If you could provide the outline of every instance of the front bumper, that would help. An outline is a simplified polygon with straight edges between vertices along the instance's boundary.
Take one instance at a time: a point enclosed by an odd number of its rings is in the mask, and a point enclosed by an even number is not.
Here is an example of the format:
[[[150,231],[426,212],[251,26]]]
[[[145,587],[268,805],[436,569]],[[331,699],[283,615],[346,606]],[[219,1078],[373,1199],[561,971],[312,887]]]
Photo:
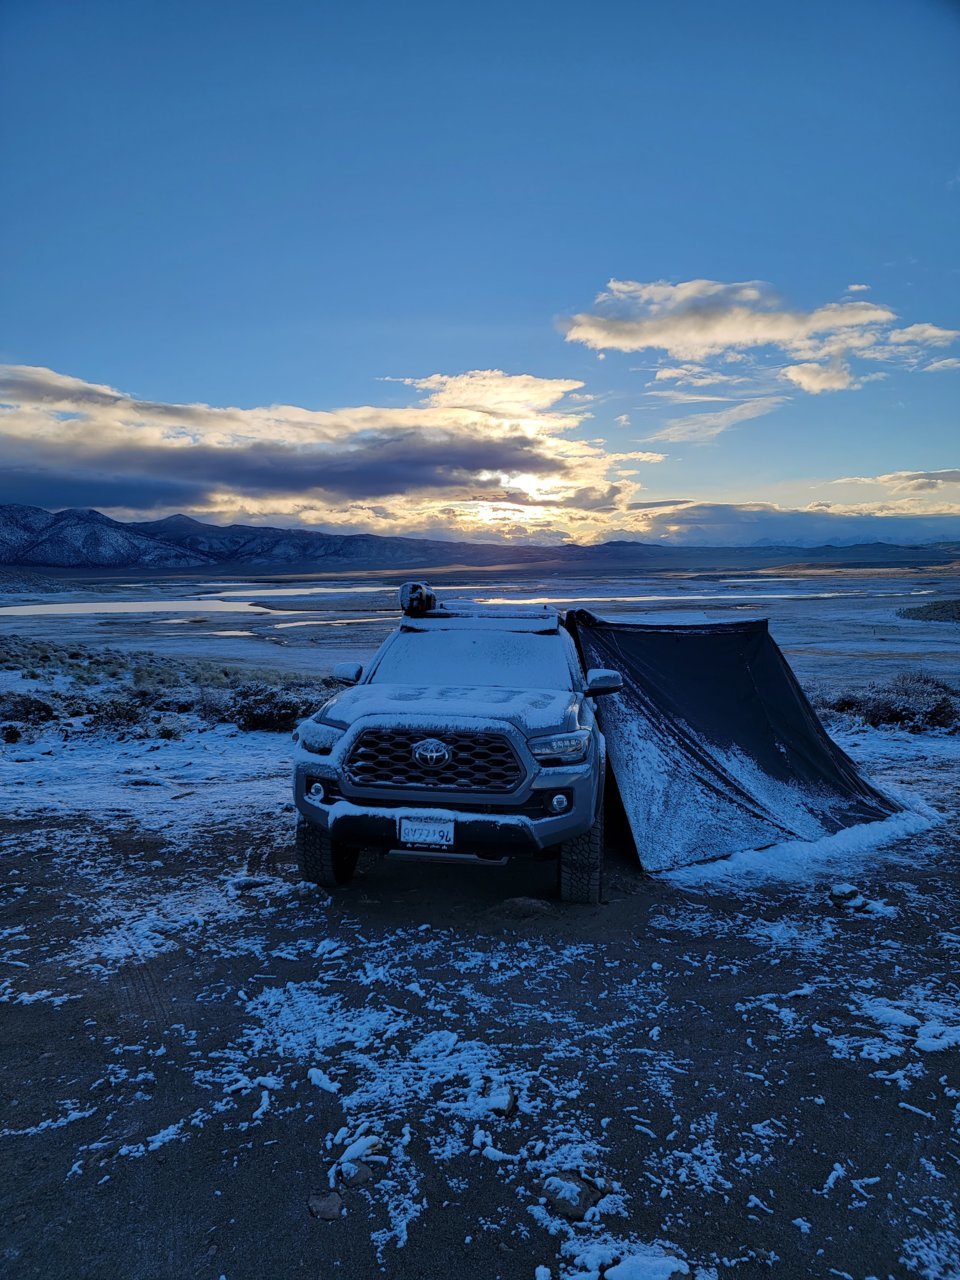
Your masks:
[[[295,800],[298,811],[308,820],[329,831],[334,838],[347,845],[384,851],[413,848],[399,841],[400,819],[426,816],[454,821],[455,845],[447,852],[499,858],[505,856],[535,856],[591,828],[600,804],[600,783],[596,752],[592,751],[587,761],[574,767],[542,768],[511,803],[476,804],[467,796],[428,800],[396,792],[376,797],[345,796],[339,792],[340,781],[335,771],[321,761],[298,761],[295,770]],[[545,800],[559,791],[569,798],[569,808],[559,816],[548,812]],[[314,781],[324,785],[328,798],[318,802],[308,795]]]

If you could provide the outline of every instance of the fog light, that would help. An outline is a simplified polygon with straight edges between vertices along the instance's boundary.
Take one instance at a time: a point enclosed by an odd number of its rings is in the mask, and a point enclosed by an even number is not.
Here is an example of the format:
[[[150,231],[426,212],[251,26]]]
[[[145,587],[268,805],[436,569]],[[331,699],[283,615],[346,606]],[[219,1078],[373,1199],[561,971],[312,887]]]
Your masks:
[[[558,814],[565,812],[569,806],[569,801],[566,795],[562,793],[557,793],[550,798],[549,807],[552,812]]]
[[[310,785],[308,792],[309,798],[316,801],[321,801],[324,796],[324,788],[321,782],[315,782]]]

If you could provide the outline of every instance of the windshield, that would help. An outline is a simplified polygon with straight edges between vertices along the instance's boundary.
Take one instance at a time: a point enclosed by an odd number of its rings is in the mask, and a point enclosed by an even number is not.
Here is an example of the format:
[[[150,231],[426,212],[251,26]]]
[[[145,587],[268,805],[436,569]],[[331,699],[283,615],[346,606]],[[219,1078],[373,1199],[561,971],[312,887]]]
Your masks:
[[[401,632],[387,647],[369,682],[407,685],[482,685],[512,688],[572,689],[572,676],[560,635],[491,631],[443,631]]]

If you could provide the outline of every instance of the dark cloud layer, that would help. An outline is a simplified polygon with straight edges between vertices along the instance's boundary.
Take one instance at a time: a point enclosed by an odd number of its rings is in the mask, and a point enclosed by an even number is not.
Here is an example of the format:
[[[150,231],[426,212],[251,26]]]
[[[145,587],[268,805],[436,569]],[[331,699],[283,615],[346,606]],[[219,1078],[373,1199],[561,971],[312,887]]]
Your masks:
[[[401,494],[462,489],[465,485],[483,492],[500,488],[502,472],[556,475],[566,472],[566,464],[523,435],[494,439],[470,438],[461,434],[423,435],[411,430],[377,433],[344,450],[301,449],[284,445],[253,444],[243,447],[187,446],[183,447],[143,446],[90,450],[80,442],[8,442],[8,468],[4,483],[8,501],[25,501],[16,492],[47,493],[40,505],[114,505],[155,507],[165,503],[198,502],[225,488],[244,495],[301,495],[319,491],[344,499],[372,499]]]
[[[652,515],[646,530],[640,535],[630,535],[644,541],[674,541],[690,545],[713,546],[741,546],[758,544],[810,546],[815,545],[845,545],[875,541],[898,544],[955,539],[960,535],[960,514],[850,513],[832,509],[798,510],[783,509],[771,504],[740,504],[694,503]]]
[[[652,510],[680,506],[690,502],[690,499],[666,499],[658,501],[651,501],[633,502],[628,505],[628,510]]]
[[[536,506],[538,498],[553,506],[578,489],[585,496],[584,510],[571,501],[571,518],[590,518],[598,509],[608,470],[620,461],[597,443],[572,436],[583,414],[554,406],[581,383],[485,369],[448,377],[435,375],[412,384],[427,395],[417,404],[399,407],[355,406],[324,410],[279,404],[249,408],[155,402],[45,368],[0,364],[0,467],[3,498],[50,506],[95,506],[124,511],[170,509],[204,512],[232,511],[244,507],[280,518],[308,512],[310,519],[344,523],[378,503],[384,520],[400,528],[428,524],[438,501],[464,504],[458,523],[488,525],[487,513],[497,504]]]
[[[11,503],[57,509],[72,507],[116,508],[149,511],[179,507],[191,507],[205,497],[205,487],[185,481],[157,479],[145,476],[117,476],[85,474],[53,468],[40,470],[0,467],[0,504]]]

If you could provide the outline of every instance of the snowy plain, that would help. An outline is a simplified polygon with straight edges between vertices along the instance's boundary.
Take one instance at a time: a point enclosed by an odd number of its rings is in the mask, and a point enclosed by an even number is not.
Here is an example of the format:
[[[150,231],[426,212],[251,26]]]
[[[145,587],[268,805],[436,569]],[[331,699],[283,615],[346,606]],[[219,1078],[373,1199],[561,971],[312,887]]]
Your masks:
[[[568,1280],[831,1276],[950,1280],[960,1275],[960,738],[836,722],[833,734],[875,780],[912,798],[912,810],[887,829],[728,860],[662,877],[642,877],[625,843],[612,838],[607,901],[601,908],[559,908],[547,866],[484,870],[370,864],[352,889],[333,898],[299,882],[291,859],[289,738],[186,718],[182,736],[166,740],[46,729],[0,749],[0,851],[6,871],[1,986],[8,1097],[3,1116],[5,1263],[13,1276],[392,1276]],[[804,683],[851,688],[913,666],[956,678],[958,629],[898,619],[899,606],[958,591],[958,582],[918,575],[592,582],[463,580],[455,592],[474,597],[587,602],[597,613],[771,617],[772,629]],[[76,643],[321,674],[347,655],[363,660],[393,623],[392,584],[372,580],[334,584],[206,584],[110,584],[109,603],[166,603],[166,609],[97,611],[98,588],[15,601],[20,610],[61,603],[62,611],[0,613],[3,631]],[[6,671],[0,688],[40,694],[60,677]],[[236,602],[236,616],[203,603]],[[248,599],[283,605],[251,612]]]

